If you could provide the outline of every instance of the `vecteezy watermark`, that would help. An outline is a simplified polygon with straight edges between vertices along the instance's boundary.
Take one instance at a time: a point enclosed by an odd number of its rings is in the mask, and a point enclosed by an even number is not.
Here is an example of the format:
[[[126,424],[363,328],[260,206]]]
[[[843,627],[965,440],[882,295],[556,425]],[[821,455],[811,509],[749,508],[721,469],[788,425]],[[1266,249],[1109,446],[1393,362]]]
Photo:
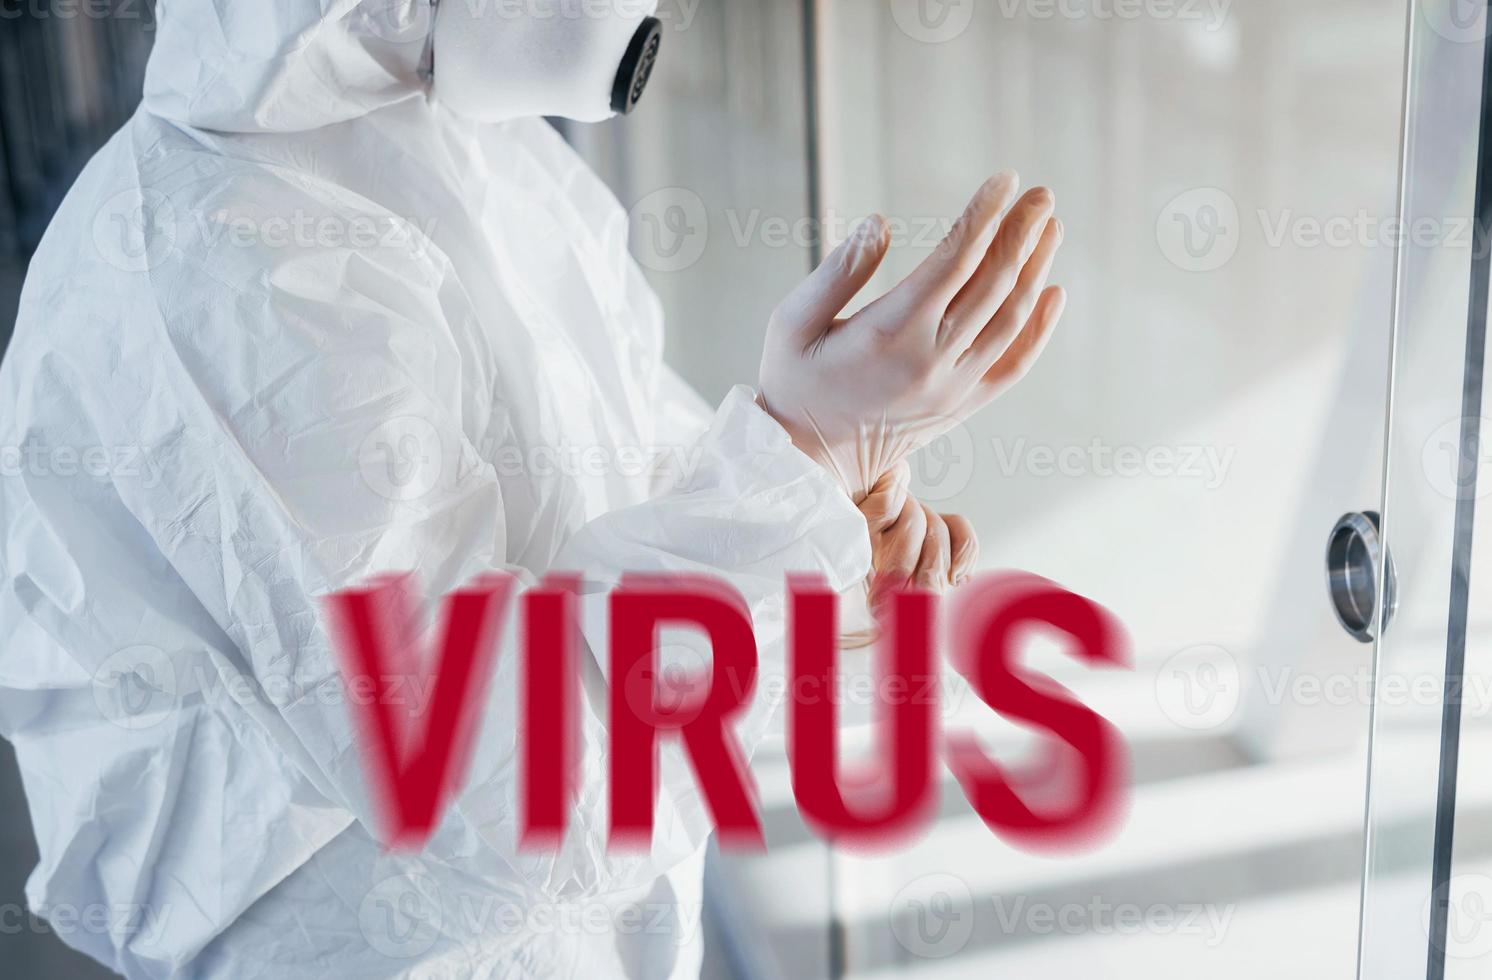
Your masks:
[[[1458,685],[1448,687],[1443,673],[1432,671],[1375,673],[1370,663],[1352,669],[1314,672],[1291,665],[1256,664],[1247,669],[1234,654],[1221,646],[1206,644],[1183,649],[1160,666],[1155,677],[1157,702],[1164,715],[1177,726],[1196,731],[1220,728],[1233,718],[1247,687],[1251,699],[1269,706],[1293,705],[1304,708],[1370,706],[1437,708],[1447,703],[1458,703],[1466,719],[1492,718],[1492,676],[1468,673]]]
[[[724,228],[729,244],[738,249],[758,248],[807,250],[818,243],[830,247],[846,239],[868,217],[829,210],[821,217],[773,214],[763,210],[726,208],[713,223],[708,207],[698,193],[683,187],[668,187],[643,196],[630,210],[632,252],[640,264],[655,272],[674,273],[693,267],[704,255],[716,229]],[[882,215],[891,246],[931,251],[939,245],[955,226],[955,221],[945,216]]]
[[[1464,249],[1470,253],[1477,247],[1476,226],[1471,216],[1421,216],[1408,222],[1396,216],[1380,216],[1364,208],[1350,214],[1325,215],[1302,214],[1288,208],[1275,211],[1259,208],[1256,213],[1265,246],[1271,249],[1290,247],[1298,249],[1365,249],[1410,247]]]
[[[411,959],[426,954],[448,929],[462,936],[499,935],[602,937],[625,936],[653,936],[684,947],[692,942],[702,920],[702,903],[641,901],[633,902],[587,898],[565,903],[540,899],[519,901],[504,893],[442,887],[430,873],[421,869],[384,878],[366,893],[358,906],[359,929],[372,948],[391,959]]]
[[[973,482],[978,461],[973,435],[964,423],[952,423],[946,430],[909,459],[912,492],[917,499],[928,504],[943,503],[964,491]]]
[[[818,242],[831,245],[847,239],[869,216],[842,214],[830,208],[821,220],[810,217],[791,218],[765,213],[759,209],[744,211],[730,209],[726,211],[727,224],[734,245],[740,249],[756,245],[768,248],[807,248]],[[943,216],[917,216],[881,215],[891,247],[931,250],[940,244],[956,226],[956,220]]]
[[[1162,713],[1178,727],[1195,731],[1214,729],[1227,723],[1237,711],[1243,691],[1242,673],[1235,657],[1225,648],[1208,643],[1185,648],[1167,659],[1158,669],[1155,680],[1156,699]]]
[[[1443,943],[1439,936],[1431,936],[1447,957],[1460,960],[1479,959],[1492,955],[1492,878],[1481,874],[1458,874],[1445,881],[1424,903],[1421,914],[1421,924],[1427,935],[1431,934],[1433,915],[1436,905],[1444,906],[1445,933]]]
[[[662,645],[658,653],[659,665],[641,664],[621,683],[636,711],[649,704],[673,718],[699,710],[700,678],[708,675],[712,686],[731,691],[736,698],[779,709],[789,705],[895,709],[903,705],[936,707],[944,717],[951,717],[967,695],[968,686],[949,673],[930,673],[924,676],[880,676],[866,672],[844,672],[827,681],[817,676],[792,676],[779,672],[755,677],[754,689],[740,671],[728,669],[709,672],[708,652],[692,646]]]
[[[1351,213],[1323,214],[1301,212],[1291,208],[1271,209],[1260,208],[1253,211],[1261,242],[1267,249],[1326,250],[1418,248],[1464,249],[1469,255],[1487,247],[1492,237],[1478,235],[1475,221],[1469,216],[1421,216],[1407,221],[1396,215],[1381,215],[1363,207]],[[1209,272],[1222,268],[1234,258],[1243,240],[1245,228],[1237,201],[1225,191],[1211,187],[1188,190],[1169,201],[1156,218],[1156,239],[1162,253],[1176,267],[1190,272]]]
[[[422,219],[370,214],[349,215],[294,209],[282,212],[217,209],[207,211],[182,209],[160,191],[132,189],[113,195],[96,214],[92,228],[96,251],[107,263],[125,272],[142,273],[161,266],[182,241],[190,239],[195,247],[276,250],[346,249],[364,251],[380,249],[398,250],[419,258],[428,252],[439,218]]]
[[[651,192],[640,199],[630,208],[629,219],[632,252],[639,264],[655,272],[672,273],[684,271],[694,266],[705,255],[710,233],[710,215],[704,201],[696,192],[684,187],[668,187]]]
[[[1001,16],[1009,20],[1023,16],[1036,20],[1165,21],[1200,24],[1210,33],[1221,29],[1227,19],[1233,0],[996,0]]]
[[[97,253],[110,265],[128,273],[142,273],[159,265],[174,249],[178,232],[175,208],[169,198],[155,190],[130,189],[117,193],[107,200],[94,217],[92,235]]]
[[[361,933],[375,951],[391,959],[409,959],[423,955],[431,949],[442,934],[443,911],[439,888],[433,877],[423,872],[414,872],[387,877],[379,882],[365,894],[359,905],[358,918]]]
[[[973,21],[978,0],[890,0],[890,9],[894,23],[908,37],[924,44],[939,44],[954,40],[966,32]]]
[[[438,0],[364,0],[356,6],[355,14],[373,35],[394,44],[425,44],[433,27],[434,8]]]
[[[165,472],[147,447],[131,445],[44,445],[35,441],[18,446],[0,446],[0,476],[8,478],[22,477],[43,478],[87,478],[99,483],[138,481],[145,489],[154,489],[162,483]]]
[[[1047,902],[1024,895],[990,895],[988,911],[975,899],[967,881],[951,873],[931,873],[914,879],[898,889],[889,906],[890,930],[900,946],[918,959],[942,959],[958,954],[968,945],[981,921],[984,929],[1006,936],[1024,935],[1037,936],[1066,935],[1130,936],[1143,935],[1199,937],[1207,948],[1217,948],[1225,939],[1237,906],[1211,903],[1142,903],[1113,901],[1097,894],[1085,901]]]
[[[1051,903],[1032,900],[1026,895],[995,895],[992,900],[999,930],[1006,935],[1022,934],[1040,936],[1060,935],[1129,936],[1146,935],[1199,937],[1205,947],[1214,948],[1223,943],[1237,906],[1211,903],[1152,903],[1114,902],[1097,895],[1084,902]]]
[[[950,957],[962,951],[972,937],[975,924],[974,899],[968,884],[956,875],[938,873],[920,876],[899,889],[893,897],[890,909],[891,930],[898,943],[912,955],[925,959],[938,959]]]
[[[1455,43],[1479,43],[1488,37],[1487,0],[1431,0],[1427,2],[1414,4],[1414,10],[1437,35]]]
[[[1483,468],[1492,463],[1492,420],[1485,417],[1453,418],[1436,428],[1425,441],[1421,456],[1423,473],[1431,487],[1447,499],[1456,500],[1485,498],[1492,490],[1492,469],[1483,474]],[[1467,438],[1470,421],[1478,424],[1479,437],[1474,446]]]
[[[1004,20],[1133,21],[1146,20],[1200,23],[1210,32],[1220,29],[1228,15],[1232,0],[993,0],[889,0],[893,22],[908,37],[924,44],[940,44],[955,40],[965,34],[973,24],[976,15],[997,16]]]
[[[610,20],[635,21],[647,16],[655,16],[668,30],[685,31],[692,25],[703,0],[661,0],[654,9],[654,0],[438,0],[446,4],[461,4],[472,19],[491,18],[520,21],[589,20],[603,21]],[[412,0],[385,0],[394,3],[408,3]]]
[[[174,660],[164,651],[147,643],[119,650],[105,659],[92,673],[92,690],[95,704],[103,717],[126,731],[140,731],[152,728],[169,718],[179,709],[181,692]]]
[[[65,20],[85,19],[94,20],[139,20],[144,22],[143,29],[149,30],[154,26],[155,18],[149,0],[7,0],[0,4],[0,21],[21,19],[38,20],[48,19]]]
[[[1042,479],[1138,479],[1142,478],[1195,481],[1208,491],[1222,486],[1236,457],[1236,448],[1205,445],[1109,445],[1096,437],[1087,444],[1057,446],[1032,443],[1023,437],[1008,444],[1001,437],[992,441],[1000,474],[1007,478],[1022,474]]]
[[[433,423],[419,416],[400,416],[380,422],[362,441],[356,458],[365,485],[381,498],[410,504],[437,492],[457,492],[481,477],[553,479],[560,476],[583,481],[615,476],[627,479],[645,479],[655,488],[684,486],[693,478],[704,456],[703,446],[661,443],[644,446],[559,443],[555,445],[522,446],[485,439],[482,446],[445,439]]]
[[[409,717],[423,717],[428,710],[433,692],[433,679],[419,671],[355,676],[344,681],[320,675],[305,677],[267,671],[257,675],[221,671],[206,649],[175,657],[152,645],[136,645],[114,652],[93,671],[92,688],[96,707],[104,718],[129,732],[152,728],[176,714],[190,698],[211,707],[267,705],[283,710],[299,705],[313,704],[329,708],[378,704]]]
[[[1210,272],[1222,268],[1233,258],[1239,248],[1241,232],[1241,221],[1237,204],[1229,194],[1219,188],[1196,188],[1176,196],[1162,209],[1156,219],[1155,232],[1157,242],[1164,256],[1178,268],[1192,272]]]
[[[434,217],[423,220],[364,214],[346,216],[293,210],[287,213],[248,214],[219,210],[212,212],[193,212],[188,215],[199,241],[209,248],[224,245],[235,248],[292,249],[396,249],[420,256],[426,252],[439,220]]]
[[[927,504],[948,501],[968,489],[980,472],[994,472],[1004,479],[1027,477],[1039,480],[1161,480],[1194,483],[1206,491],[1218,490],[1225,483],[1237,458],[1237,447],[1202,444],[1112,444],[1097,436],[1084,443],[1044,443],[1021,437],[1011,440],[998,436],[979,444],[966,424],[955,423],[910,459],[912,493]],[[988,454],[978,451],[987,444]]]
[[[148,946],[160,941],[172,907],[168,904],[158,906],[140,903],[94,903],[78,904],[61,902],[48,905],[33,914],[21,903],[0,903],[0,936],[14,936],[24,933],[65,935],[78,933],[114,937],[141,937]]]

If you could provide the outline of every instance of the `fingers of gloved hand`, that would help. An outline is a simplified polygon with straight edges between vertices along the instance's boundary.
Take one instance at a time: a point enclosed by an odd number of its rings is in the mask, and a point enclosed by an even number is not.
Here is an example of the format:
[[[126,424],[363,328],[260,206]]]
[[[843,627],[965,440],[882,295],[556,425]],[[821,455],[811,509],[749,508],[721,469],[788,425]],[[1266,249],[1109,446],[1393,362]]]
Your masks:
[[[890,527],[899,519],[908,499],[911,473],[909,464],[904,461],[878,479],[859,508],[866,521],[873,541]]]
[[[938,513],[923,505],[927,528],[912,585],[917,589],[937,593],[945,592],[950,583],[950,572],[952,559],[951,534],[945,519]]]
[[[949,583],[953,586],[961,585],[973,572],[977,564],[980,552],[979,540],[971,522],[961,515],[951,514],[943,514],[943,519],[948,529],[950,542],[951,558],[949,574]]]
[[[938,340],[960,353],[967,349],[1013,294],[1019,292],[1021,278],[1047,243],[1045,233],[1049,230],[1056,199],[1048,188],[1038,187],[1027,192],[1009,210],[977,270],[949,306]]]
[[[1035,248],[1022,268],[1013,288],[998,311],[972,339],[968,348],[960,358],[959,363],[980,374],[986,372],[1014,343],[1029,322],[1039,297],[1046,287],[1053,263],[1063,240],[1064,230],[1061,221],[1052,217],[1045,224]]]
[[[1014,342],[985,374],[982,382],[983,400],[988,401],[1002,394],[1023,378],[1039,358],[1062,316],[1067,300],[1065,290],[1059,286],[1051,286],[1042,292],[1026,325]]]
[[[916,572],[927,531],[927,513],[915,498],[907,497],[897,520],[873,541],[872,552],[873,571],[869,599],[872,610],[877,608],[893,590],[909,587]]]
[[[870,281],[886,256],[890,243],[887,223],[878,215],[872,215],[860,224],[850,236],[824,260],[812,274],[790,293],[778,308],[775,317],[795,333],[795,337],[806,347],[833,326],[836,317]]]
[[[978,270],[998,227],[1000,218],[1012,204],[1019,186],[1019,179],[1014,171],[1004,171],[988,179],[975,194],[963,213],[936,249],[897,289],[912,291],[912,299],[944,309]]]

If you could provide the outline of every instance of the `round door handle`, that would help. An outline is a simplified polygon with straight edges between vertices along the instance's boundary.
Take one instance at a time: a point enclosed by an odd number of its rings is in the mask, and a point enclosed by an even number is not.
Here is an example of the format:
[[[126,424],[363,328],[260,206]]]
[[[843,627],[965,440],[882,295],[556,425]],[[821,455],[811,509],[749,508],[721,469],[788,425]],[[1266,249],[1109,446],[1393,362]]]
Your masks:
[[[1361,642],[1370,644],[1376,637],[1377,623],[1378,579],[1381,570],[1384,577],[1382,629],[1386,629],[1396,609],[1397,591],[1396,573],[1391,559],[1382,543],[1380,513],[1370,511],[1347,514],[1334,526],[1328,539],[1327,554],[1328,585],[1335,614],[1345,630]]]

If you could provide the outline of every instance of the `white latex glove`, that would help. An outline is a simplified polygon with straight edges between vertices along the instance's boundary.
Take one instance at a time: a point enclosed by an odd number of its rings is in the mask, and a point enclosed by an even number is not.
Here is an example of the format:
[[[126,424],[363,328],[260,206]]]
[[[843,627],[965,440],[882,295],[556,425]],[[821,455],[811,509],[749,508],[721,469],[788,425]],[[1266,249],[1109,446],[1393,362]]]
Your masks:
[[[761,404],[788,430],[796,445],[835,475],[858,504],[882,475],[1013,386],[1031,368],[1060,318],[1066,299],[1063,289],[1045,285],[1063,234],[1062,223],[1053,217],[1054,197],[1047,188],[1034,188],[1016,201],[1019,177],[1007,170],[987,180],[943,242],[912,274],[886,294],[847,320],[837,316],[874,275],[889,247],[887,224],[878,215],[868,219],[775,311],[768,330],[760,376]]]
[[[961,515],[937,513],[910,494],[910,469],[903,463],[879,478],[859,508],[869,527],[872,546],[872,568],[868,604],[874,612],[895,589],[914,588],[939,594],[959,585],[975,570],[980,550],[978,537],[971,523]]]

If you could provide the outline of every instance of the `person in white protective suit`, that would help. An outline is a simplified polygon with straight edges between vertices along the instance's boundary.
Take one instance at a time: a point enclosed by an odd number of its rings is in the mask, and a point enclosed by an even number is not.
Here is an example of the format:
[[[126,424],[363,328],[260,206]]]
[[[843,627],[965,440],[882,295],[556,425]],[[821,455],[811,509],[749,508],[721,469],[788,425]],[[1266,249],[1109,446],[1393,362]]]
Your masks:
[[[760,692],[782,671],[785,574],[815,573],[846,592],[878,570],[931,588],[964,574],[973,558],[968,525],[932,514],[905,494],[905,458],[1024,374],[1060,316],[1064,296],[1045,281],[1062,233],[1047,191],[1018,195],[1013,174],[992,177],[938,250],[905,282],[849,320],[836,320],[887,252],[887,224],[872,218],[782,305],[771,324],[757,389],[737,388],[712,412],[662,363],[660,307],[626,252],[627,214],[539,114],[596,120],[632,105],[656,53],[649,5],[443,0],[175,0],[163,5],[142,108],[84,170],[34,257],[0,383],[0,443],[15,461],[0,484],[0,727],[18,755],[41,855],[26,897],[42,918],[63,907],[108,909],[101,927],[58,930],[67,942],[129,977],[692,977],[700,970],[701,857],[710,822],[682,755],[666,750],[651,851],[608,853],[605,847],[605,591],[625,571],[705,573],[728,581],[746,598],[760,643]],[[325,596],[387,572],[412,572],[430,602],[493,569],[533,582],[550,569],[583,573],[583,779],[566,838],[551,852],[516,846],[518,647],[507,628],[466,779],[427,848],[386,854],[326,625]],[[652,446],[679,446],[687,466],[645,473],[618,464],[599,474],[542,458],[543,447],[594,448],[613,461]],[[776,706],[759,696],[738,727],[748,749],[765,731]]]

